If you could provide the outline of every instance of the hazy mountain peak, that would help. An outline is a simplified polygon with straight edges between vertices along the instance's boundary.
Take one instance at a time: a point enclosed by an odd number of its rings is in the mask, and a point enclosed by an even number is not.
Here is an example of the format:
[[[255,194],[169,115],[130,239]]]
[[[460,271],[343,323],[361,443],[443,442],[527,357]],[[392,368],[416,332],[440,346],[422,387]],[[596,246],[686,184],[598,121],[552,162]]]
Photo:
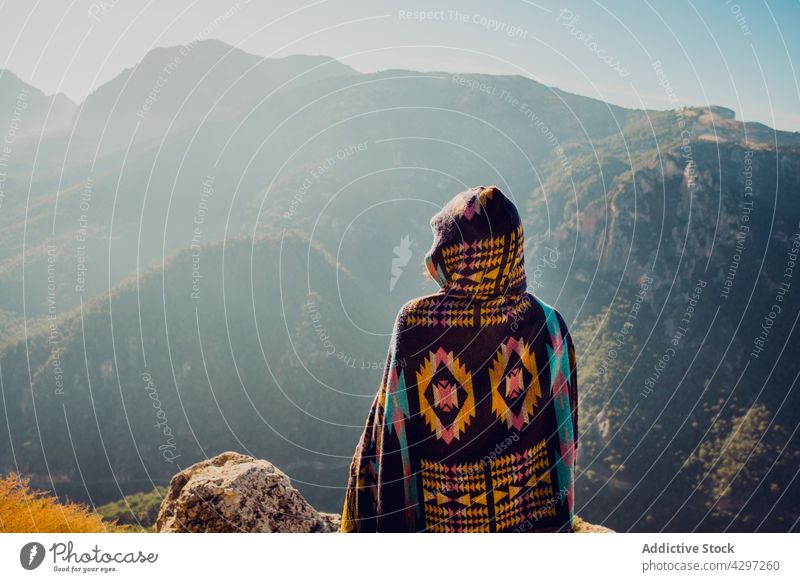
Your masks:
[[[181,45],[155,48],[149,51],[137,65],[124,71],[92,92],[82,104],[79,130],[84,134],[97,134],[105,128],[104,146],[113,149],[127,143],[135,129],[137,141],[163,135],[165,125],[173,130],[196,125],[199,121],[226,118],[249,107],[254,99],[277,90],[288,90],[325,78],[357,74],[351,67],[325,56],[294,55],[277,58],[267,58],[254,55],[220,41],[208,39]]]
[[[75,103],[62,93],[47,95],[38,88],[24,81],[13,72],[7,69],[0,69],[0,129],[4,131],[14,127],[16,137],[39,133],[43,128],[49,130],[62,130],[70,124],[76,107]]]

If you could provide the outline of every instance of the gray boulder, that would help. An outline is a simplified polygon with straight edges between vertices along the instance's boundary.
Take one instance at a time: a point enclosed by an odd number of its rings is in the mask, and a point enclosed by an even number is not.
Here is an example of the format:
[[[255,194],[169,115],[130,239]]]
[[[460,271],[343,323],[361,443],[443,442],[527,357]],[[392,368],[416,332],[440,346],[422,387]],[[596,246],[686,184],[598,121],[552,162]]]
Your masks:
[[[317,512],[292,485],[287,475],[267,461],[232,452],[226,452],[191,466],[171,478],[167,493],[161,505],[156,524],[156,532],[337,532],[341,521],[338,515]]]

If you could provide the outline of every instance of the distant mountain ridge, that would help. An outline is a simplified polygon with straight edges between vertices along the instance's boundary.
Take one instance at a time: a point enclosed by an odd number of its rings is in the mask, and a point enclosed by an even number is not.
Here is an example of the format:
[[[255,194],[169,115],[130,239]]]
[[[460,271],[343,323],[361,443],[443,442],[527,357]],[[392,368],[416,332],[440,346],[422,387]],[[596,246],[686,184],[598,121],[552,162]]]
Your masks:
[[[260,96],[287,87],[297,87],[326,77],[356,74],[353,69],[331,58],[297,55],[279,58],[263,58],[214,40],[204,40],[188,45],[152,49],[137,66],[125,70],[92,92],[84,101],[76,118],[78,132],[101,134],[110,147],[124,147],[128,143],[117,136],[128,136],[136,129],[135,139],[142,140],[160,137],[169,127],[172,132],[203,121],[210,115],[212,119],[224,119],[249,106]]]
[[[47,95],[37,88],[23,81],[10,70],[0,68],[0,131],[4,137],[11,137],[11,141],[45,131],[62,131],[71,125],[77,105],[62,93]]]

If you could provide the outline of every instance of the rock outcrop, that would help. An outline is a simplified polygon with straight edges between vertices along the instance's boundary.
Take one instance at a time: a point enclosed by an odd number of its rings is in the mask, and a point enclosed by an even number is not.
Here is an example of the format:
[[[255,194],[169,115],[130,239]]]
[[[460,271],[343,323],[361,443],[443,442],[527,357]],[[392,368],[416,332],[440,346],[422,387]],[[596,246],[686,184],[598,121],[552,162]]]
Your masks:
[[[288,476],[267,461],[232,452],[226,452],[191,466],[172,477],[160,509],[156,524],[156,532],[280,532],[325,533],[338,531],[341,520],[340,515],[317,512],[291,484]],[[590,524],[576,517],[576,533],[613,532],[607,528]]]
[[[573,523],[574,531],[576,533],[615,533],[614,530],[607,528],[603,526],[589,523],[576,516]]]
[[[339,530],[340,516],[317,512],[291,484],[288,476],[267,461],[232,452],[226,452],[191,466],[177,474],[171,479],[167,493],[161,505],[156,524],[156,532],[332,532]]]

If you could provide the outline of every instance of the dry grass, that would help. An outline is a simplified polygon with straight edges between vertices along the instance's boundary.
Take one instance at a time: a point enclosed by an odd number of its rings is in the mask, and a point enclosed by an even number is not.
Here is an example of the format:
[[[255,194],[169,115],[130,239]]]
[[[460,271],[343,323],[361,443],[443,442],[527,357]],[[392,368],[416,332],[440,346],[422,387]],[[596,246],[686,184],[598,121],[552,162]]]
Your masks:
[[[129,531],[113,523],[104,521],[101,517],[86,506],[72,503],[60,503],[57,498],[47,492],[32,490],[29,486],[29,480],[15,474],[11,474],[0,480],[0,532],[5,533],[23,532],[34,533],[80,533]]]

